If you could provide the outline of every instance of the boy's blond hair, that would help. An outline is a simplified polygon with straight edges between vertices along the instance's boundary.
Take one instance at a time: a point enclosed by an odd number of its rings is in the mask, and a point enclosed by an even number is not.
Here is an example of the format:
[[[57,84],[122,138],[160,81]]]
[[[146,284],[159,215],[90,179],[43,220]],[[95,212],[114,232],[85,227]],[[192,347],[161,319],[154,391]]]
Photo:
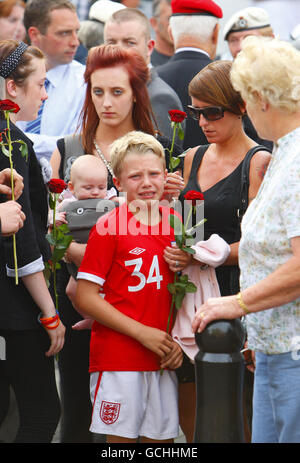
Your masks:
[[[154,136],[138,131],[133,131],[128,133],[122,137],[113,142],[110,148],[111,163],[115,178],[120,178],[123,166],[123,161],[127,155],[133,152],[141,155],[150,153],[154,154],[162,160],[164,170],[166,167],[165,156],[163,147],[160,143]]]

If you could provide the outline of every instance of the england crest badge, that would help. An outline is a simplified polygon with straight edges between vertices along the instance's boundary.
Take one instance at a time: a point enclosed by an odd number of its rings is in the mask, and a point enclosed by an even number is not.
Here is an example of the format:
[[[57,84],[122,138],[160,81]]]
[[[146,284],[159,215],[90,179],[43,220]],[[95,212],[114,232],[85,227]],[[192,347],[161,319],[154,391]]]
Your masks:
[[[120,409],[121,405],[120,403],[116,403],[104,401],[102,401],[100,411],[100,417],[103,422],[108,425],[116,422],[119,416]]]

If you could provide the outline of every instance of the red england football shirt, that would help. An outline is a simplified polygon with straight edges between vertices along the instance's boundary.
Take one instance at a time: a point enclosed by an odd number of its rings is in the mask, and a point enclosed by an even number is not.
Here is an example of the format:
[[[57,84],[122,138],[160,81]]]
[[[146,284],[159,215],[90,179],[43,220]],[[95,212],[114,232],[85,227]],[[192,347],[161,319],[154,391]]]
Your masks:
[[[78,278],[94,282],[102,286],[107,301],[121,312],[145,325],[157,328],[166,331],[171,302],[171,297],[167,288],[168,283],[173,282],[174,275],[163,257],[163,250],[175,240],[174,231],[169,225],[168,218],[174,211],[166,207],[160,207],[162,221],[156,226],[146,226],[137,221],[125,203],[99,219],[90,235],[84,257],[78,273]],[[134,339],[109,328],[97,322],[94,322],[91,335],[90,356],[90,372],[101,371],[152,371],[160,369],[160,360],[158,356]]]

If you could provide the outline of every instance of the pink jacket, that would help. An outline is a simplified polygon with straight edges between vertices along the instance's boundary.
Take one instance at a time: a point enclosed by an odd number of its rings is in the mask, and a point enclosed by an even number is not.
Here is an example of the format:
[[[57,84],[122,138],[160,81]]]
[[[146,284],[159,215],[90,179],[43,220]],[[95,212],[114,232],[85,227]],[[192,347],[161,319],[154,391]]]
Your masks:
[[[203,303],[210,297],[220,297],[220,292],[215,272],[215,268],[223,264],[227,258],[230,252],[230,247],[218,234],[213,234],[207,241],[200,241],[191,247],[197,252],[193,256],[193,258],[208,265],[208,266],[201,269],[200,265],[191,265],[186,267],[182,273],[188,274],[189,278],[197,287],[197,293],[187,293],[184,298],[182,306],[178,311],[176,315],[176,320],[172,332],[173,339],[178,343],[189,358],[193,361],[195,356],[198,352],[198,347],[195,341],[195,336],[191,329],[192,322],[196,312]]]

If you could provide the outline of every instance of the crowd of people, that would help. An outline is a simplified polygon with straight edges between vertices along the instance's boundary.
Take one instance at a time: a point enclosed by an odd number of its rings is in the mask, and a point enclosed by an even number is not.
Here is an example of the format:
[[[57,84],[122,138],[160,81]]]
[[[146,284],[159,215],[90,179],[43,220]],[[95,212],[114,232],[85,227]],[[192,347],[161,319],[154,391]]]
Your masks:
[[[11,441],[18,443],[51,443],[59,423],[61,443],[173,443],[181,429],[188,443],[193,443],[196,409],[195,360],[172,333],[172,327],[184,314],[184,309],[171,313],[172,295],[168,288],[178,276],[192,268],[200,280],[208,265],[216,281],[219,297],[209,297],[193,309],[193,319],[188,328],[191,338],[217,320],[243,318],[247,336],[246,348],[251,352],[252,365],[245,369],[245,392],[252,405],[245,412],[245,441],[271,443],[300,442],[300,359],[296,353],[300,337],[300,229],[299,225],[300,169],[299,155],[300,129],[300,53],[295,44],[277,39],[266,10],[252,6],[235,12],[227,21],[222,32],[233,59],[225,60],[217,57],[222,9],[214,0],[153,0],[151,19],[144,14],[136,1],[4,0],[0,3],[0,194],[1,254],[0,281],[3,298],[0,311],[0,335],[5,341],[5,358],[0,358],[0,427],[9,418],[12,401],[16,403],[18,418]],[[173,224],[186,218],[187,194],[192,191],[201,201],[205,220],[203,242],[214,253],[223,252],[217,264],[194,258],[188,248],[180,245]],[[48,286],[44,275],[45,264],[53,257],[48,232],[72,221],[68,206],[73,205],[84,224],[86,210],[95,209],[85,239],[73,239]],[[49,182],[52,178],[63,182],[55,217],[49,210]],[[99,214],[99,204],[110,204],[109,212]],[[180,116],[181,126],[169,117],[170,111]],[[219,236],[216,250],[211,237]],[[59,374],[59,391],[56,379],[56,361]],[[197,222],[195,209],[191,221]],[[24,145],[27,156],[20,154]],[[179,161],[173,170],[174,158]]]

